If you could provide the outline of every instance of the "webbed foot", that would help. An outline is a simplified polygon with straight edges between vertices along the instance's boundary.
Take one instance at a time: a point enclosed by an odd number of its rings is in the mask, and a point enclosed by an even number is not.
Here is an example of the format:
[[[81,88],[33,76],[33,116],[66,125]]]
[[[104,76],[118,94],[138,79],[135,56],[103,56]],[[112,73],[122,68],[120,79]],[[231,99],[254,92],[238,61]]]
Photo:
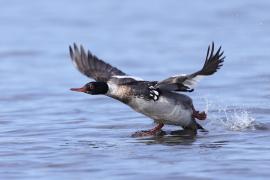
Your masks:
[[[157,135],[160,131],[164,125],[165,124],[161,123],[159,124],[155,127],[152,129],[148,130],[138,131],[133,134],[132,133],[132,137],[137,137],[152,136]]]

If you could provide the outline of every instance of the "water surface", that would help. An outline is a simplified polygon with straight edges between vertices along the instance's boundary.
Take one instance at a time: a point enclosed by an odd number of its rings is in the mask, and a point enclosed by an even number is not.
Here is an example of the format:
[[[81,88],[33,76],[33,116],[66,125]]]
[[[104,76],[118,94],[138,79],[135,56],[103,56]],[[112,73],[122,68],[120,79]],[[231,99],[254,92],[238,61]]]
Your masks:
[[[14,1],[1,2],[0,10],[1,32],[0,55],[0,109],[0,179],[157,179],[251,179],[258,178],[268,180],[270,164],[269,102],[270,30],[270,4],[267,0],[257,1],[228,1],[220,2],[212,0],[204,1],[181,1],[171,0],[131,1],[112,0],[90,1],[82,0],[74,2],[58,1],[39,1],[29,0],[24,2]],[[148,129],[154,126],[151,120],[133,111],[123,104],[103,96],[92,96],[71,92],[68,88],[81,86],[89,81],[74,68],[70,61],[68,53],[68,45],[74,42],[82,44],[99,57],[118,67],[129,74],[152,80],[160,80],[174,74],[195,72],[202,66],[207,47],[213,40],[218,45],[222,45],[227,58],[224,66],[216,75],[202,80],[197,89],[189,95],[193,98],[196,109],[208,111],[208,119],[201,123],[209,132],[199,132],[197,137],[193,138],[170,135],[142,138],[133,138],[129,136],[137,130]],[[169,133],[180,128],[167,125],[164,130]]]

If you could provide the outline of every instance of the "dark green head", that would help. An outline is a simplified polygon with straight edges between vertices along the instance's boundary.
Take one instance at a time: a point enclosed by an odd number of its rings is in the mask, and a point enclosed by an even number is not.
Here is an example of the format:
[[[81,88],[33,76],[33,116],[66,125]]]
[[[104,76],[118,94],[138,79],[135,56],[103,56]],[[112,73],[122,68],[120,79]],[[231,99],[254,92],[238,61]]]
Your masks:
[[[79,88],[71,88],[70,90],[79,92],[83,92],[85,93],[94,95],[99,94],[106,94],[108,90],[108,86],[107,83],[103,82],[90,82],[86,84],[83,87]]]

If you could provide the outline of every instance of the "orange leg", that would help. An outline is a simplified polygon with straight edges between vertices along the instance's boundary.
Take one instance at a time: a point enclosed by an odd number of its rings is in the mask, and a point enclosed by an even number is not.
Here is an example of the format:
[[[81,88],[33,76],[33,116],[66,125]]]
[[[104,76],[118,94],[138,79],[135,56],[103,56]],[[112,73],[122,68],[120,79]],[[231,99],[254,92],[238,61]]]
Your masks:
[[[148,130],[140,131],[136,132],[131,136],[134,137],[138,137],[147,136],[151,136],[156,135],[156,133],[160,131],[164,125],[163,123],[159,123],[157,126],[152,129]]]
[[[193,111],[192,117],[195,118],[199,120],[205,120],[207,118],[207,114],[203,111],[202,112],[196,111],[194,107],[192,107]]]
[[[192,115],[192,117],[193,117],[199,120],[205,120],[207,116],[207,114],[203,111],[204,112],[194,111]]]

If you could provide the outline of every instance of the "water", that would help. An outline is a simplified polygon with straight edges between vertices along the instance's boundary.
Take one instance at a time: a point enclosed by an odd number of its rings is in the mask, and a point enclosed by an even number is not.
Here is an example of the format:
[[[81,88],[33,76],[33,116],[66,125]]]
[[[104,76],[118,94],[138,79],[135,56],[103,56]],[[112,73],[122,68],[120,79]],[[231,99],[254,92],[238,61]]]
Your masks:
[[[0,117],[0,179],[161,179],[268,179],[270,164],[270,151],[269,92],[270,38],[269,34],[270,26],[269,1],[202,1],[123,1],[117,0],[85,1],[29,1],[1,1],[0,10],[1,33],[0,54],[0,103],[1,112]],[[196,109],[208,111],[208,119],[201,123],[209,132],[199,132],[197,138],[189,138],[170,135],[144,138],[135,138],[129,137],[133,132],[153,127],[152,121],[118,102],[103,96],[92,96],[71,92],[68,88],[81,86],[90,80],[80,74],[71,64],[68,53],[68,45],[74,42],[81,43],[99,57],[118,67],[125,72],[150,80],[160,80],[174,74],[196,72],[202,65],[207,46],[212,41],[224,47],[226,58],[224,67],[215,75],[202,80],[195,92],[188,94],[193,98]],[[168,132],[180,129],[173,126],[167,126],[163,129]]]

